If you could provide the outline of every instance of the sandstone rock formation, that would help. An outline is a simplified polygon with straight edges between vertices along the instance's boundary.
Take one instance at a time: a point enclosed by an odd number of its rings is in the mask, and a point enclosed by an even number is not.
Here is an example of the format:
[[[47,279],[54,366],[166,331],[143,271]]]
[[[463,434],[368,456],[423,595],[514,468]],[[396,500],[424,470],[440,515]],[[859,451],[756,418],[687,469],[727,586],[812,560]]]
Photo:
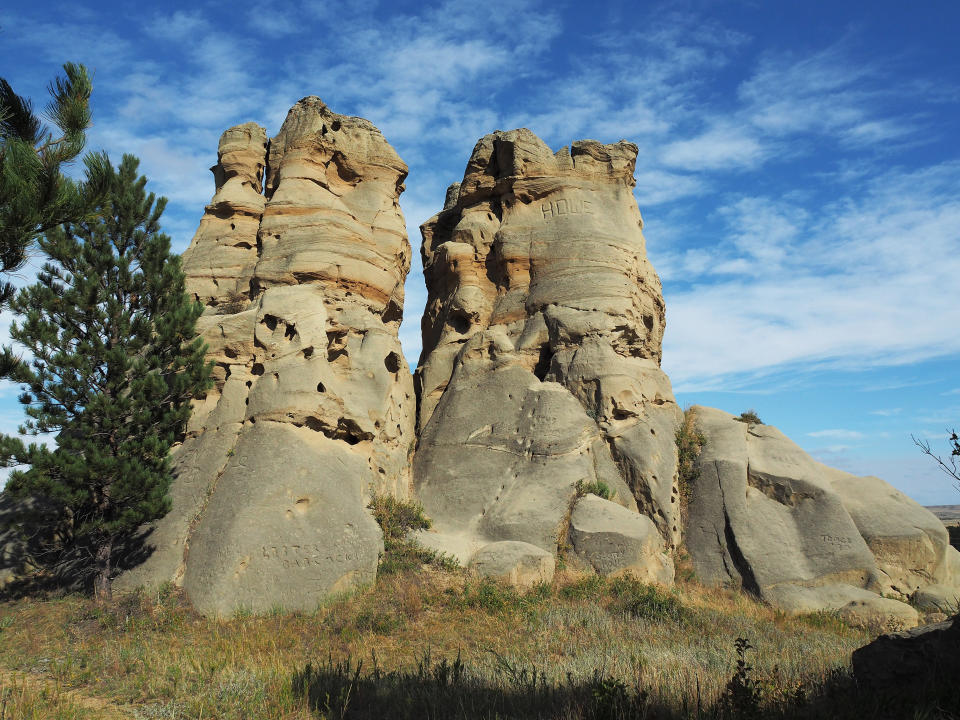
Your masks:
[[[940,583],[955,584],[953,568],[959,557],[947,541],[946,529],[933,515],[879,478],[857,477],[817,463],[773,426],[745,423],[717,409],[694,407],[697,426],[707,440],[698,459],[699,476],[693,484],[685,538],[698,578],[706,582],[741,586],[773,604],[793,612],[836,610],[853,622],[864,624],[894,620],[907,628],[917,624],[917,612],[905,603],[880,595],[898,597],[905,601],[919,588]]]
[[[444,209],[422,226],[422,255],[429,298],[422,322],[423,352],[416,373],[419,441],[413,468],[415,491],[434,523],[434,532],[420,534],[423,543],[453,554],[465,563],[488,542],[521,541],[555,553],[580,500],[576,485],[605,484],[625,512],[647,515],[670,547],[679,535],[674,432],[681,415],[660,364],[664,311],[660,282],[646,256],[641,217],[632,192],[637,146],[625,141],[609,145],[585,139],[555,153],[528,129],[490,133],[476,144],[462,181],[450,187]],[[649,551],[648,558],[664,580],[659,552]],[[621,558],[635,568],[636,555]],[[607,573],[618,569],[601,562]]]
[[[472,572],[482,577],[494,578],[521,589],[528,589],[540,583],[550,583],[554,576],[556,563],[553,554],[528,543],[513,541],[502,541],[488,544],[473,555],[469,567]]]
[[[667,585],[672,584],[674,573],[673,559],[664,551],[663,539],[650,519],[592,494],[588,494],[577,502],[571,516],[568,539],[573,553],[572,560],[584,568],[605,576],[630,574],[642,581]]]
[[[237,609],[312,608],[328,593],[373,579],[382,545],[382,533],[365,507],[372,491],[408,497],[415,408],[412,381],[397,335],[411,254],[398,201],[408,169],[376,128],[366,120],[335,114],[316,97],[307,97],[292,107],[278,135],[268,142],[263,128],[251,123],[228,129],[220,140],[215,193],[183,262],[189,289],[207,308],[198,325],[215,365],[215,388],[196,406],[185,440],[174,453],[173,511],[156,525],[145,540],[156,549],[147,562],[121,576],[120,586],[176,581],[201,611],[224,615]]]

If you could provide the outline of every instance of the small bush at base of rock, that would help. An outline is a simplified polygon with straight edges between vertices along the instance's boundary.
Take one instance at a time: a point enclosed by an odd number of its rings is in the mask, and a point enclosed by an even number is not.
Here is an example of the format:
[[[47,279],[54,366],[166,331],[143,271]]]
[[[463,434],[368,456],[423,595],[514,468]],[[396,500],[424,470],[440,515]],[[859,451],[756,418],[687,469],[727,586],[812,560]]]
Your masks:
[[[592,494],[607,500],[612,500],[612,492],[608,485],[604,482],[599,480],[587,483],[580,480],[575,484],[575,489],[577,497],[582,497],[588,494]]]
[[[420,503],[399,500],[391,495],[375,495],[368,506],[383,532],[384,540],[384,552],[378,568],[378,574],[384,575],[418,569],[424,565],[433,565],[449,571],[459,566],[454,559],[426,548],[408,537],[411,531],[431,528],[431,521],[426,516]]]

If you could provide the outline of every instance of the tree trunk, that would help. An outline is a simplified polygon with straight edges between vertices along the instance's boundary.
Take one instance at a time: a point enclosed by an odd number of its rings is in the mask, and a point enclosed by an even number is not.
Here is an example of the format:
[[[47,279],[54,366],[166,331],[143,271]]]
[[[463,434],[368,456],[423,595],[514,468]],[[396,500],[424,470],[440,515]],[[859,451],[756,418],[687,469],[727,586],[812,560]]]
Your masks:
[[[94,597],[99,604],[105,603],[111,600],[112,596],[112,592],[110,576],[111,571],[112,541],[112,537],[105,540],[98,546],[95,557]]]

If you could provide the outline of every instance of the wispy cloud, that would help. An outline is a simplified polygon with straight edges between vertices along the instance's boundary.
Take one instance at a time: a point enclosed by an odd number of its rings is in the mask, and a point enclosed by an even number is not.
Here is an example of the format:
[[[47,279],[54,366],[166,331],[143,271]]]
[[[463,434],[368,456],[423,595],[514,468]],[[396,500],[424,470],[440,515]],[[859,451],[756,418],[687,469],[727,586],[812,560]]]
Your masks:
[[[773,149],[763,145],[759,139],[740,128],[730,125],[721,125],[712,128],[693,138],[671,142],[663,149],[660,160],[664,165],[685,170],[721,170],[728,171],[736,169],[753,168],[759,165]]]
[[[861,439],[865,436],[862,432],[846,429],[826,429],[807,433],[808,436],[816,438],[825,438],[839,440],[850,440]]]

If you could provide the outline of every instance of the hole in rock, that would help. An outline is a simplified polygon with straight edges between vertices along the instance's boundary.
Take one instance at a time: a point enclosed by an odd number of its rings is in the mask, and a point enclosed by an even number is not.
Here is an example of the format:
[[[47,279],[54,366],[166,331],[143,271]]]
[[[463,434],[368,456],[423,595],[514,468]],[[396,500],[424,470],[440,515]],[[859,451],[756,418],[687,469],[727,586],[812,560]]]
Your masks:
[[[533,369],[533,374],[542,382],[548,374],[552,358],[552,354],[548,345],[543,345],[540,349],[537,363]]]
[[[387,323],[402,320],[402,308],[395,301],[391,300],[387,304],[381,316],[382,322]]]
[[[278,322],[278,318],[274,316],[270,315],[265,315],[262,322],[271,332],[275,330]]]
[[[236,225],[233,223],[231,223],[230,226],[231,230],[235,230],[236,229]]]
[[[335,132],[340,130],[341,128],[341,124],[339,120],[334,120],[331,125],[331,129]]]
[[[245,405],[249,406],[249,397],[248,397],[246,398],[245,399]]]
[[[313,346],[307,346],[309,347],[303,349],[302,353],[303,353],[304,358],[310,358],[313,354],[314,350]]]
[[[285,338],[292,339],[296,336],[297,332],[294,324],[287,324],[284,334]]]
[[[648,331],[652,331],[654,324],[654,319],[652,315],[643,315],[643,322]]]
[[[251,373],[255,376],[259,376],[263,375],[265,370],[263,365],[260,363],[255,363],[251,369]]]
[[[237,355],[236,351],[228,347],[224,349],[224,353],[227,358],[232,359],[236,359]]]
[[[328,127],[324,124],[321,129],[321,135],[326,135],[328,131],[327,128]]]
[[[323,383],[321,382],[317,384],[317,391],[320,393],[325,393],[326,389]]]
[[[327,358],[328,362],[332,362],[341,356],[347,355],[346,342],[346,336],[347,332],[344,330],[330,331],[326,333],[327,337]]]
[[[453,312],[448,317],[448,323],[458,334],[465,334],[470,330],[471,324],[470,318],[461,312]]]
[[[252,382],[251,380],[247,380],[245,384],[247,388],[253,387],[252,386]]]
[[[612,415],[614,420],[624,420],[635,415],[636,414],[626,409],[618,408],[614,408]]]
[[[302,497],[302,498],[297,499],[296,504],[302,506],[308,505],[310,501],[308,497]]]
[[[384,358],[384,364],[387,370],[392,373],[395,373],[399,371],[401,365],[400,356],[395,352],[391,352]]]

